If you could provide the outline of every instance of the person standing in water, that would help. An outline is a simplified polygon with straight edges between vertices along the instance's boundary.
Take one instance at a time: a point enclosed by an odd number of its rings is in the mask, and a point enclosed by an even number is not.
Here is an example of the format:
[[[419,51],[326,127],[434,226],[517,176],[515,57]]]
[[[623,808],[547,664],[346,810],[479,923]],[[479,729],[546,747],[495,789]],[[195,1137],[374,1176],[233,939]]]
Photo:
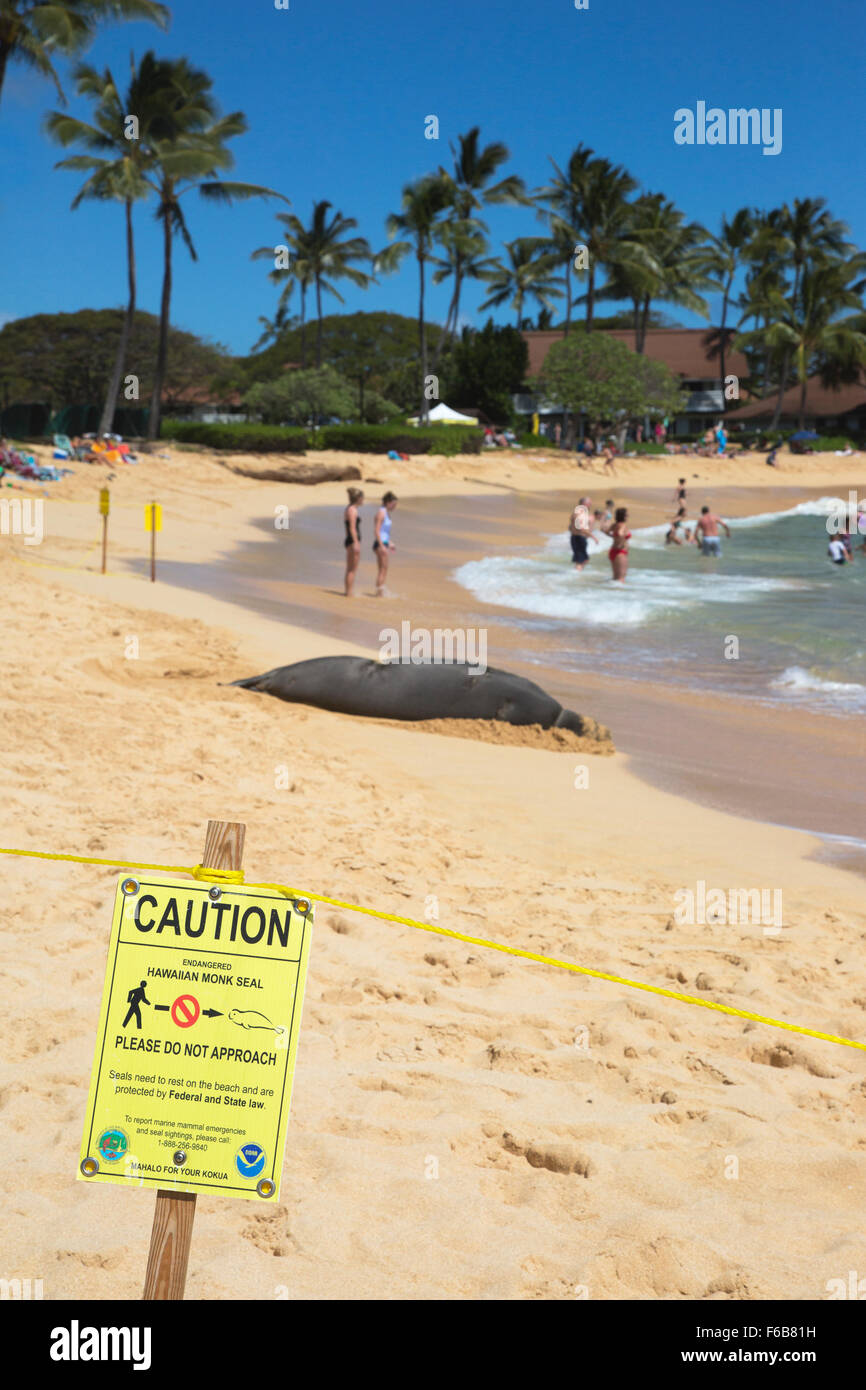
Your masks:
[[[591,531],[590,511],[591,502],[588,497],[582,497],[574,508],[569,521],[569,530],[572,555],[572,560],[578,572],[582,571],[585,565],[589,561],[588,548],[588,542]]]
[[[837,535],[830,539],[828,546],[828,554],[832,562],[837,565],[843,565],[849,562],[853,561],[853,557],[849,552],[843,542]]]
[[[713,514],[708,506],[704,505],[701,510],[701,515],[695,527],[695,539],[700,545],[701,555],[718,558],[722,555],[719,527],[723,528],[728,538],[731,534],[730,529],[725,521]]]
[[[375,538],[373,549],[377,559],[378,569],[376,583],[376,597],[384,596],[385,588],[385,581],[388,571],[390,554],[395,548],[390,539],[393,512],[399,499],[389,490],[382,498],[382,503],[376,514],[375,521]]]
[[[344,512],[345,534],[344,544],[346,551],[345,596],[353,597],[354,583],[360,560],[361,548],[361,536],[359,506],[364,502],[364,492],[358,488],[350,487],[348,491],[349,502]]]
[[[609,558],[612,565],[614,582],[624,583],[628,568],[628,547],[627,543],[631,538],[631,532],[627,529],[628,513],[626,507],[618,507],[615,512],[615,518],[609,533],[613,542],[609,551]]]

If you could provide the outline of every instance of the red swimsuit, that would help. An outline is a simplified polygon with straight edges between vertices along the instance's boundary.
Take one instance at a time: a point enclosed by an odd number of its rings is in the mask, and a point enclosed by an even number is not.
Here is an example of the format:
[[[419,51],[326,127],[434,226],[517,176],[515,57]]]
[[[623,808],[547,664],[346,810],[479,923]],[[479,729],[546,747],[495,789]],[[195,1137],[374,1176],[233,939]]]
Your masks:
[[[631,533],[629,530],[625,535],[619,544],[615,544],[609,551],[609,557],[611,561],[620,554],[628,555],[628,549],[626,543],[631,537]]]

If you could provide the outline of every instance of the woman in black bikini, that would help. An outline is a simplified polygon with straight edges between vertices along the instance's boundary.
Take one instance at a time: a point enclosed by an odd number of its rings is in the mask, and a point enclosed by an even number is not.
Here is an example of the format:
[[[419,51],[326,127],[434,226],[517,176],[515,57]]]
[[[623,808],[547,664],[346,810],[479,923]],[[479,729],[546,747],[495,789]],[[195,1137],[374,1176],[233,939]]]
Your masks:
[[[364,494],[362,490],[352,487],[348,490],[349,502],[344,513],[344,520],[346,532],[344,544],[346,551],[345,597],[353,596],[354,580],[359,565],[361,550],[361,539],[359,507],[364,502]]]

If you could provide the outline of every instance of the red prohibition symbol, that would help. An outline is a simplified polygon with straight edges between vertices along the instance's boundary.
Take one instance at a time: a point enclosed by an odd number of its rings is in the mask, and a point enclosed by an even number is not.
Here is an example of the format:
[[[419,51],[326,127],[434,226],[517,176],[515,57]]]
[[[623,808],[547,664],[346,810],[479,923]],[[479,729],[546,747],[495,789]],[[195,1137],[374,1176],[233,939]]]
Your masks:
[[[200,1013],[200,1005],[197,999],[191,994],[184,994],[175,999],[171,1007],[171,1016],[173,1021],[178,1027],[185,1028],[191,1027],[198,1020]]]

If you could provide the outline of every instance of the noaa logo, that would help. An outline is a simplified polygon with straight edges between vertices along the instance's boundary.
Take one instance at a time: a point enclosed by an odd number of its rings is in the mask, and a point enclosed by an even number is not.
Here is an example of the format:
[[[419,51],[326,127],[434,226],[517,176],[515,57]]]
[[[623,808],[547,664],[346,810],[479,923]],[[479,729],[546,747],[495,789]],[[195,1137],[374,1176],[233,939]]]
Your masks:
[[[248,1178],[258,1177],[264,1168],[266,1161],[265,1151],[258,1144],[250,1143],[241,1147],[236,1156],[236,1166],[241,1176]]]
[[[97,1148],[102,1158],[111,1163],[118,1161],[126,1156],[128,1149],[128,1139],[124,1132],[117,1128],[104,1131],[98,1139]]]

